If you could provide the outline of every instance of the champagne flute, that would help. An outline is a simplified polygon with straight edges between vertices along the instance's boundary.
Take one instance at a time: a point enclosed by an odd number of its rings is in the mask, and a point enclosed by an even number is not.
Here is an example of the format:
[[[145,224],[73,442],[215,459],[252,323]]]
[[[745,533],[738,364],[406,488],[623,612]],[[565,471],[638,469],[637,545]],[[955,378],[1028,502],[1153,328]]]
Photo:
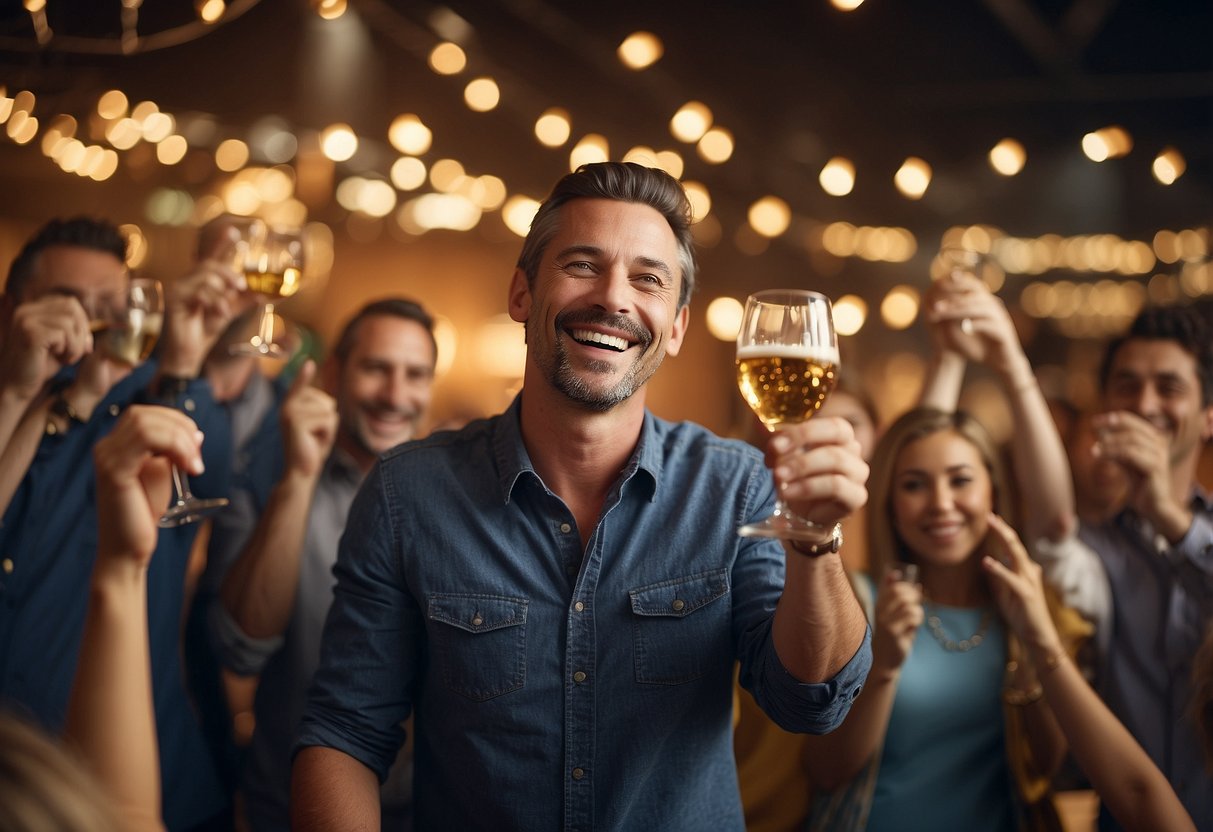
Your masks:
[[[737,342],[736,360],[738,383],[743,398],[767,428],[774,431],[782,425],[802,422],[812,417],[824,402],[836,381],[839,364],[839,354],[830,301],[823,295],[807,290],[778,289],[759,292],[747,298]],[[737,532],[743,536],[819,541],[824,527],[797,515],[779,498],[771,517],[740,527]]]
[[[231,350],[232,354],[249,355],[285,360],[290,353],[274,340],[275,316],[275,300],[289,297],[297,292],[300,286],[304,261],[304,241],[301,229],[285,228],[270,228],[264,223],[257,221],[249,225],[246,243],[242,249],[244,256],[242,265],[249,291],[264,296],[256,333],[246,342],[235,345]]]
[[[951,281],[963,275],[969,275],[984,281],[987,264],[986,256],[979,251],[952,246],[946,246],[939,251],[934,266],[933,273],[934,279]],[[962,318],[959,324],[959,329],[965,336],[973,335],[973,324],[969,318]]]

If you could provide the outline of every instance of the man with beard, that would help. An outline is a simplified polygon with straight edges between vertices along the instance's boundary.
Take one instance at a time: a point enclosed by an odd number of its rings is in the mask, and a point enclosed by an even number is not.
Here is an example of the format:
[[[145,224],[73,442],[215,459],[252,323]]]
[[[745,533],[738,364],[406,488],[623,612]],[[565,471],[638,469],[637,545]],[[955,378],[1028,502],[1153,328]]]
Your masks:
[[[311,361],[304,365],[281,406],[282,437],[270,444],[283,455],[281,475],[265,500],[258,497],[256,485],[234,496],[232,509],[253,534],[234,564],[213,564],[221,576],[220,602],[212,607],[211,627],[221,661],[239,675],[260,675],[254,708],[255,728],[242,782],[247,820],[253,832],[289,829],[288,807],[291,748],[310,681],[319,659],[321,629],[332,598],[332,567],[349,508],[360,483],[381,453],[414,437],[430,401],[436,354],[431,318],[416,302],[389,298],[364,306],[346,326],[322,372],[326,392],[309,385],[317,372]],[[385,797],[385,812],[409,801],[407,759]]]
[[[335,598],[296,753],[292,785],[292,817],[297,830],[377,828],[376,788],[402,741],[401,722],[414,714],[415,824],[417,829],[743,829],[731,741],[732,663],[740,659],[742,683],[787,730],[827,732],[841,722],[870,667],[870,640],[838,553],[838,521],[864,503],[867,469],[847,422],[824,417],[783,429],[768,445],[769,472],[758,451],[689,423],[666,423],[645,410],[646,383],[667,355],[677,355],[686,332],[694,273],[689,204],[679,183],[663,172],[625,163],[585,165],[561,180],[535,216],[509,289],[509,311],[526,329],[528,348],[523,391],[505,414],[389,452],[367,478],[353,506],[337,565]],[[737,536],[737,525],[769,515],[777,492],[820,529],[819,539],[794,544]]]
[[[1188,307],[1145,309],[1124,336],[1109,344],[1100,372],[1105,411],[1091,420],[1097,436],[1093,452],[1098,461],[1116,466],[1126,487],[1125,507],[1107,520],[1083,523],[1079,536],[1098,554],[1067,565],[1072,569],[1082,562],[1091,571],[1087,584],[1106,578],[1111,588],[1110,607],[1096,628],[1100,651],[1096,682],[1105,700],[1169,780],[1199,829],[1213,829],[1213,780],[1206,770],[1191,708],[1193,659],[1213,614],[1213,502],[1195,477],[1203,446],[1213,435],[1213,334],[1200,315]],[[1101,818],[1101,829],[1118,828],[1106,813]]]

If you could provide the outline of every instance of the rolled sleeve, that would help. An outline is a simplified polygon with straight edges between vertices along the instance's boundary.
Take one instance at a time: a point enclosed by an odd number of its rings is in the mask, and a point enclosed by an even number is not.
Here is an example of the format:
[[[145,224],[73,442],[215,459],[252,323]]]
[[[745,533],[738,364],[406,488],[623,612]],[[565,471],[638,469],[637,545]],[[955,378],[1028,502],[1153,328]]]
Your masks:
[[[872,662],[870,627],[866,627],[863,640],[857,651],[843,668],[829,680],[821,683],[802,683],[792,676],[780,661],[774,648],[764,652],[760,677],[762,682],[760,691],[755,691],[757,701],[772,720],[784,730],[797,733],[824,734],[836,729],[843,721],[861,690],[870,670]]]
[[[268,660],[280,649],[285,639],[280,635],[267,638],[256,638],[246,634],[221,602],[216,601],[211,607],[209,614],[209,627],[212,639],[221,663],[232,672],[244,676],[251,676],[259,674]]]

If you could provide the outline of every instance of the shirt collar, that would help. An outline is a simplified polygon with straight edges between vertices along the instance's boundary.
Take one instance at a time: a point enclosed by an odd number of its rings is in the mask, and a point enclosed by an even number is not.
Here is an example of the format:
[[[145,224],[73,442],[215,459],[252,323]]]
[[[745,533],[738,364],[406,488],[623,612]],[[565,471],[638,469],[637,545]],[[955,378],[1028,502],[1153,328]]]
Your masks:
[[[542,483],[529,457],[522,438],[520,420],[522,392],[520,392],[505,412],[495,420],[492,443],[503,503],[508,504],[515,488],[524,477]],[[621,481],[627,483],[640,471],[649,486],[646,498],[650,502],[654,501],[663,466],[661,434],[663,425],[646,409],[639,442],[633,454],[621,472]]]

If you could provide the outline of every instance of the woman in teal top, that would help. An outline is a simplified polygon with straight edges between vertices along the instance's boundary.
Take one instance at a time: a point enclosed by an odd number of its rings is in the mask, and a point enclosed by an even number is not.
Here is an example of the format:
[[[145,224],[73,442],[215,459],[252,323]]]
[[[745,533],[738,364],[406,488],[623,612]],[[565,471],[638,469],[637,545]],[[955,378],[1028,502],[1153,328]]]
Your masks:
[[[1006,514],[1007,487],[989,434],[969,415],[920,408],[904,415],[890,427],[875,450],[869,484],[869,556],[873,576],[885,576],[877,583],[861,578],[859,594],[875,598],[873,617],[873,668],[845,723],[835,733],[810,739],[806,759],[815,783],[834,792],[814,800],[814,828],[853,830],[1003,830],[1060,828],[1048,798],[1048,779],[1064,756],[1065,742],[1052,715],[1040,700],[1040,688],[1030,662],[1015,662],[1018,646],[1007,635],[982,565],[991,512]]]

